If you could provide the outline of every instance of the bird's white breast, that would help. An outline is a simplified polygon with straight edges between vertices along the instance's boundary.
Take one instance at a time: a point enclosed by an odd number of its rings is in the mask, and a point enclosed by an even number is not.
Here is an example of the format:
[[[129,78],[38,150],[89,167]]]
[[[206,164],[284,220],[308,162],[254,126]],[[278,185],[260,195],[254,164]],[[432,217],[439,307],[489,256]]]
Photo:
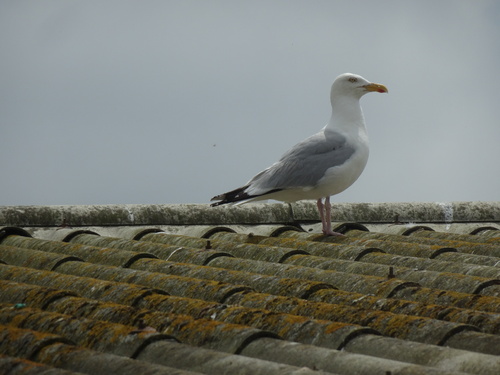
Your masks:
[[[327,169],[324,177],[320,179],[317,186],[314,190],[316,190],[319,196],[316,199],[337,194],[343,191],[353,184],[359,177],[367,164],[369,153],[368,143],[358,143],[356,151],[344,164]]]

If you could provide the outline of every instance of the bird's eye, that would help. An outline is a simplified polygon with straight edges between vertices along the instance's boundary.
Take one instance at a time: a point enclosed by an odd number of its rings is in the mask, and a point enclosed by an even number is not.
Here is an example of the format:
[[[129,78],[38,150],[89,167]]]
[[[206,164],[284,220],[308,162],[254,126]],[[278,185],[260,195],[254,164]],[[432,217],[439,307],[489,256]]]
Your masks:
[[[352,83],[357,82],[357,78],[353,77],[349,78],[348,81]]]

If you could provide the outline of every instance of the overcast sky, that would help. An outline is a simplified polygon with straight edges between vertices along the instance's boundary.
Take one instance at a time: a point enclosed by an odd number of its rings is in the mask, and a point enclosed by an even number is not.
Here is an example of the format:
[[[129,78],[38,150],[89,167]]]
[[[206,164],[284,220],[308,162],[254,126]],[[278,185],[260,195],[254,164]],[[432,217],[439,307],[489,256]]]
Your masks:
[[[129,1],[125,0],[45,1],[0,0],[0,205],[65,204],[206,203],[214,195],[238,187],[279,158],[290,146],[323,128],[330,116],[329,90],[335,77],[347,71],[388,86],[389,94],[368,94],[361,99],[370,138],[371,157],[363,174],[351,188],[333,198],[333,202],[456,201],[489,201],[500,199],[500,74],[500,1],[395,1]]]

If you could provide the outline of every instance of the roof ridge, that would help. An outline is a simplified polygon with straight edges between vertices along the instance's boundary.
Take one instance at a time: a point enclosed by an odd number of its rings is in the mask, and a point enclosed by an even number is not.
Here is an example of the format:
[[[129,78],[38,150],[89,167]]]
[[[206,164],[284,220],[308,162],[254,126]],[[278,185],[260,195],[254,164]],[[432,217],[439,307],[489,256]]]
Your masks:
[[[316,206],[313,201],[303,201],[295,203],[265,203],[234,206],[211,207],[207,204],[159,204],[147,205],[141,204],[26,206],[0,206],[0,225],[46,227],[140,225],[195,225],[248,224],[264,224],[277,223],[286,224],[314,222],[318,221]],[[500,222],[500,202],[432,202],[422,203],[410,202],[390,203],[338,203],[334,205],[334,221],[341,221],[371,223],[424,223],[428,222],[441,223],[466,222]]]

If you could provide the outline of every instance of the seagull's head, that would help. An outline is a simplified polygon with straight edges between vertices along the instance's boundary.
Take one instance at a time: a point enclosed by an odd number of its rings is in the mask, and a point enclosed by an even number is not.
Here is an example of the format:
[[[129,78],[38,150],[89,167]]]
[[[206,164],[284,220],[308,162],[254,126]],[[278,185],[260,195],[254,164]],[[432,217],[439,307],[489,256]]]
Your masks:
[[[332,101],[335,96],[348,96],[353,97],[359,99],[365,94],[371,92],[387,93],[388,89],[384,85],[370,82],[364,78],[358,75],[350,73],[344,73],[336,78],[332,86],[331,93]]]

